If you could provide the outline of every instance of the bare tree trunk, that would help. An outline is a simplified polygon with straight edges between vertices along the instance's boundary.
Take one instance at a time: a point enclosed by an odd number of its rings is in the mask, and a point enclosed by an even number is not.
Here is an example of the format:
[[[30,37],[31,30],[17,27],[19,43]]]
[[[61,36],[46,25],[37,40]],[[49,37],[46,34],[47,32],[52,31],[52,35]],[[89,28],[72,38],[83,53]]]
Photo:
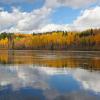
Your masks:
[[[14,36],[12,35],[8,37],[8,48],[9,50],[13,50],[14,48]]]

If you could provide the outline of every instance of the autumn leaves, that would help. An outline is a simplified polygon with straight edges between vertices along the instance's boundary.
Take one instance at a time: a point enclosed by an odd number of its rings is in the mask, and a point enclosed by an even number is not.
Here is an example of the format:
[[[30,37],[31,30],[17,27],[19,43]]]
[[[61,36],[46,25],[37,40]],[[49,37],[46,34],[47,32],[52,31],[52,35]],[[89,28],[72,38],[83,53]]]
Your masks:
[[[100,50],[100,29],[93,29],[95,30],[90,29],[92,30],[88,30],[81,32],[59,32],[61,31],[57,32],[51,32],[39,34],[20,34],[22,33],[18,34],[19,33],[14,34],[10,34],[4,33],[0,34],[0,49],[9,49],[8,43],[9,41],[9,36],[12,35],[13,35],[13,49],[26,49],[31,50],[29,49],[36,50]],[[12,42],[10,42],[10,45],[12,45]]]

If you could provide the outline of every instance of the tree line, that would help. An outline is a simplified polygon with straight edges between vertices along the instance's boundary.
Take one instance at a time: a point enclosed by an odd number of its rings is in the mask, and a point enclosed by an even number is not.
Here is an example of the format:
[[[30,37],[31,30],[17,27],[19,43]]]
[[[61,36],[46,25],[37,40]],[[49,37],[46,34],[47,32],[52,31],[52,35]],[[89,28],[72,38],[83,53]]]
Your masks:
[[[90,29],[80,32],[72,31],[74,32],[61,31],[57,31],[42,33],[37,33],[39,34],[34,33],[30,34],[14,33],[8,33],[4,32],[0,34],[0,49],[9,49],[26,50],[100,50],[100,29]]]

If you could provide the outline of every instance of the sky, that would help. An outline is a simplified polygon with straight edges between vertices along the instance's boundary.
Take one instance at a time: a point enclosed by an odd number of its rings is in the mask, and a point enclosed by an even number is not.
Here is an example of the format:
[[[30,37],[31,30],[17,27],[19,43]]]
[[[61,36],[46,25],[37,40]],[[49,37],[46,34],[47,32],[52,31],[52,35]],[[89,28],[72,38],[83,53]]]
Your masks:
[[[58,31],[69,31],[80,30],[84,30],[90,28],[100,28],[100,0],[0,0],[0,32],[17,32],[28,33],[39,32]]]

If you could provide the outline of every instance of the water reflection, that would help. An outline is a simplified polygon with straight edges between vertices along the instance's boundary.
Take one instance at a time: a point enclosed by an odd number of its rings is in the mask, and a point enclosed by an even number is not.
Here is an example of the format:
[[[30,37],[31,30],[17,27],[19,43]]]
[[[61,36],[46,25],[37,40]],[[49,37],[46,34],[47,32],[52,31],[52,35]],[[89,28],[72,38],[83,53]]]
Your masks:
[[[80,67],[84,69],[87,69],[92,71],[93,70],[100,70],[100,54],[99,50],[98,52],[93,51],[87,52],[66,52],[62,51],[64,52],[56,51],[0,51],[0,64],[31,64],[40,65],[52,67],[69,67],[73,68]]]
[[[0,100],[100,100],[100,52],[73,52],[47,51],[0,51]]]
[[[40,100],[60,100],[64,99],[77,100],[90,100],[88,99],[95,100],[99,100],[100,98],[100,76],[99,78],[100,73],[98,72],[91,72],[83,69],[75,68],[77,69],[65,68],[59,68],[41,67],[37,67],[32,65],[28,66],[23,65],[17,66],[18,65],[14,66],[8,65],[10,66],[1,66],[0,69],[0,100]]]

